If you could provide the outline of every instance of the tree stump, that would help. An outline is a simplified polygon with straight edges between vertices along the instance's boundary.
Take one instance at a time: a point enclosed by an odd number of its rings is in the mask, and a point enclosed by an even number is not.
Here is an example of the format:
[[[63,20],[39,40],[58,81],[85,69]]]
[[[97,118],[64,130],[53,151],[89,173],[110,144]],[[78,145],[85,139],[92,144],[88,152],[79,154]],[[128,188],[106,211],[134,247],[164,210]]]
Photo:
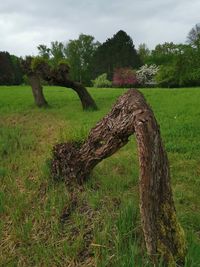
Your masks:
[[[134,89],[130,89],[118,99],[116,103],[108,114],[92,128],[87,139],[82,145],[74,142],[59,144],[55,146],[53,150],[52,171],[53,176],[57,179],[63,178],[68,183],[76,181],[81,184],[88,178],[91,171],[102,160],[110,156],[127,143],[129,136],[135,133],[136,137],[139,157],[140,169],[139,187],[140,193],[140,209],[142,225],[147,251],[155,265],[162,258],[165,266],[183,265],[186,252],[186,247],[184,233],[177,219],[170,181],[170,175],[168,159],[161,139],[159,127],[151,109],[140,92]]]

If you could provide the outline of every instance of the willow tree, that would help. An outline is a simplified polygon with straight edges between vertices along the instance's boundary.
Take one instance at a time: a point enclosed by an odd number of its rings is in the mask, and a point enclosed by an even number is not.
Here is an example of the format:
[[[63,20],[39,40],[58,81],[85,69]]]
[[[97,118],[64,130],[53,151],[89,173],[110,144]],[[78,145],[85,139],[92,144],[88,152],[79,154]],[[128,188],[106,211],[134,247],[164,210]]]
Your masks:
[[[43,93],[43,88],[41,84],[41,78],[39,73],[34,70],[32,66],[33,58],[29,56],[24,59],[21,60],[21,65],[24,73],[26,74],[32,89],[32,91],[35,103],[38,107],[43,107],[48,105]]]
[[[69,65],[64,61],[59,62],[55,65],[51,65],[49,61],[45,60],[44,58],[38,57],[34,58],[28,57],[24,60],[22,60],[22,64],[24,71],[28,77],[32,90],[36,105],[40,107],[48,104],[44,97],[43,93],[43,89],[41,83],[41,79],[47,81],[51,85],[55,85],[70,88],[76,92],[81,101],[84,110],[92,109],[93,110],[97,109],[97,105],[87,90],[82,84],[72,81],[69,77]]]
[[[154,264],[157,264],[162,257],[165,266],[176,266],[176,262],[180,266],[184,264],[186,249],[184,233],[177,219],[170,181],[170,173],[168,159],[161,139],[159,127],[153,112],[140,92],[133,89],[131,89],[121,96],[108,114],[92,128],[87,139],[81,144],[74,142],[65,143],[56,145],[53,150],[52,171],[53,176],[57,179],[63,178],[68,184],[75,180],[81,184],[88,179],[93,168],[102,160],[110,156],[126,144],[127,144],[131,135],[135,133],[137,144],[139,157],[140,169],[139,188],[140,192],[140,211],[143,231],[147,250]]]

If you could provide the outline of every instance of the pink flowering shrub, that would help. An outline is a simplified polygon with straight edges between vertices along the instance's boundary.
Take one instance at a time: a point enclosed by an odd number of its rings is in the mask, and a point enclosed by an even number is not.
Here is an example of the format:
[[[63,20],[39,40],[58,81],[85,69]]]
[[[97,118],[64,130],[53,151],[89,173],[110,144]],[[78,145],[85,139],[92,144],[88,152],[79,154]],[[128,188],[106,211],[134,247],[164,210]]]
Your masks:
[[[134,70],[130,68],[118,68],[120,69],[115,69],[113,77],[113,82],[112,80],[113,86],[118,87],[129,87],[137,85],[138,83],[136,76],[136,74]]]

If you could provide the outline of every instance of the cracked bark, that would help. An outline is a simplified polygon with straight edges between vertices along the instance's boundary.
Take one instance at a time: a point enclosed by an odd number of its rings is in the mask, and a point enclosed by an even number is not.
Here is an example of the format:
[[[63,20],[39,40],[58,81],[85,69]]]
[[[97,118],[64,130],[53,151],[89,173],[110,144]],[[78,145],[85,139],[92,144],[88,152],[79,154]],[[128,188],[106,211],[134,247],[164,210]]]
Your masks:
[[[91,171],[99,162],[113,154],[128,142],[129,136],[135,133],[137,143],[140,167],[139,189],[140,191],[140,209],[142,225],[147,251],[155,265],[161,257],[164,261],[163,266],[174,266],[183,264],[186,251],[185,239],[183,230],[178,222],[170,182],[170,175],[168,159],[161,139],[159,127],[152,110],[146,102],[143,96],[138,90],[131,89],[118,99],[116,103],[108,114],[92,128],[87,139],[82,145],[74,142],[59,144],[55,146],[53,150],[52,171],[53,176],[57,179],[63,178],[68,183],[76,181],[81,184],[88,178]]]

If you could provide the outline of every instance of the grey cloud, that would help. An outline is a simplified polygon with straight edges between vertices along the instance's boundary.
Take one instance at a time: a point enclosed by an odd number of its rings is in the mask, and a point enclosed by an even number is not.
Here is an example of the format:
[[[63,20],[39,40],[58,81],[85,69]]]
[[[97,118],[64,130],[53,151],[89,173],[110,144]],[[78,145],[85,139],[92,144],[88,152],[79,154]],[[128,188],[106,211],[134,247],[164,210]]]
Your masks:
[[[0,4],[0,29],[1,33],[0,46],[0,50],[5,50],[18,55],[35,54],[37,51],[36,47],[41,43],[49,45],[51,41],[56,40],[66,42],[67,40],[77,38],[80,33],[91,34],[98,40],[102,42],[109,37],[121,29],[125,30],[133,39],[136,46],[140,43],[145,42],[151,49],[157,44],[167,41],[184,42],[187,34],[191,27],[198,23],[200,4],[198,0],[189,1],[183,0],[179,0],[175,1],[171,0],[162,1],[158,0],[126,0],[122,1],[118,0],[94,0],[53,0],[37,0],[33,1],[27,0],[7,0]]]

